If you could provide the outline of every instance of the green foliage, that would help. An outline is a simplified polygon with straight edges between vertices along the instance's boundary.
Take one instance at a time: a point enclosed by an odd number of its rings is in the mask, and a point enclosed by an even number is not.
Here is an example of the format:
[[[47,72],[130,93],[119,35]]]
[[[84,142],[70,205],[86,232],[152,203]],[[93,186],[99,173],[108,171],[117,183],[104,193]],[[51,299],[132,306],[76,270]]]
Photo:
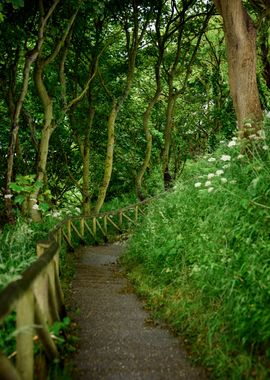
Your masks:
[[[11,182],[9,185],[10,189],[16,194],[17,194],[14,199],[14,204],[22,205],[27,202],[30,196],[37,191],[42,188],[42,182],[35,180],[35,175],[27,175],[16,175],[16,182]],[[39,194],[38,199],[39,202],[37,206],[39,210],[43,213],[47,212],[50,207],[47,201],[51,198],[51,194],[49,190],[47,190],[44,192]]]
[[[16,226],[12,226],[6,225],[4,230],[0,234],[0,242],[1,240],[0,249],[0,288],[2,288],[10,282],[19,278],[21,272],[31,263],[36,259],[35,252],[35,248],[33,241],[35,235],[34,231],[29,224],[19,220]]]
[[[12,355],[15,351],[16,350],[16,346],[13,331],[15,330],[16,326],[16,317],[15,312],[13,312],[6,318],[5,319],[1,326],[0,333],[0,348],[1,352],[7,356],[8,356]]]
[[[42,224],[28,223],[22,219],[18,219],[16,225],[5,225],[5,228],[0,233],[0,290],[10,282],[18,279],[23,270],[36,260],[36,241],[46,238],[49,230],[57,223],[57,219],[51,216],[48,216],[44,219]]]
[[[14,203],[23,204],[24,202],[30,194],[40,189],[42,185],[43,184],[39,181],[35,181],[35,175],[27,175],[23,176],[19,174],[16,178],[16,182],[11,182],[9,185],[10,189],[17,194],[14,200]]]
[[[189,162],[182,177],[174,191],[153,205],[145,221],[132,238],[124,260],[140,293],[147,297],[149,306],[153,309],[157,316],[165,319],[178,331],[185,334],[203,363],[212,369],[213,378],[218,379],[265,379],[270,376],[269,369],[270,358],[269,354],[270,318],[268,309],[270,289],[269,248],[270,206],[269,187],[270,139],[254,134],[252,144],[243,145],[235,138],[229,142],[222,142],[215,154],[206,156],[196,162]]]

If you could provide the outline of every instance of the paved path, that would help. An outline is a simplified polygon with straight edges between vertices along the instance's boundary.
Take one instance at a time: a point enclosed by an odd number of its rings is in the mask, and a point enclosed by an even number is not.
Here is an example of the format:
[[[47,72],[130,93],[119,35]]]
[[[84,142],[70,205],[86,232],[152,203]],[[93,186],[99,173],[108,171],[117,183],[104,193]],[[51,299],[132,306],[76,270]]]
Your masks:
[[[116,261],[122,250],[121,244],[114,244],[96,247],[86,247],[80,249],[77,273],[72,285],[71,300],[74,309],[79,310],[74,317],[79,326],[79,349],[75,357],[76,369],[74,373],[74,380],[166,380],[184,380],[207,379],[201,369],[192,367],[178,338],[173,337],[167,330],[147,323],[149,316],[143,309],[142,304],[132,292],[131,287],[128,282],[122,275]]]

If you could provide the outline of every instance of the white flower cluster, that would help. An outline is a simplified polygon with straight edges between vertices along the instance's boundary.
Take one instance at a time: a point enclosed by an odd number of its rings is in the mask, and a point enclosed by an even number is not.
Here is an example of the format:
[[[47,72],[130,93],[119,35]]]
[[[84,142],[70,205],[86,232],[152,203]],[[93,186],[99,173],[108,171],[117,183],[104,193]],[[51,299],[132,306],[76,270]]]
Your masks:
[[[223,162],[227,162],[226,164],[221,167],[223,168],[218,169],[214,172],[211,172],[206,175],[202,176],[202,175],[197,178],[203,178],[207,177],[207,179],[203,184],[203,181],[199,181],[194,184],[195,188],[198,188],[205,187],[209,193],[213,192],[215,190],[214,185],[211,180],[215,178],[220,178],[220,183],[222,184],[229,183],[234,184],[237,182],[234,180],[228,181],[228,179],[223,176],[225,173],[225,169],[229,168],[230,166],[230,162],[232,158],[232,156],[228,154],[224,154],[218,159]],[[238,144],[236,136],[226,145],[230,148],[234,147]],[[218,161],[217,160],[217,159],[213,157],[211,157],[206,160],[211,163]],[[240,155],[239,154],[238,159],[240,159],[244,158],[244,155]],[[223,141],[219,142],[222,143],[226,143]]]
[[[230,142],[229,142],[227,146],[230,148],[232,148],[236,146],[237,146],[237,138],[235,137],[234,136]]]

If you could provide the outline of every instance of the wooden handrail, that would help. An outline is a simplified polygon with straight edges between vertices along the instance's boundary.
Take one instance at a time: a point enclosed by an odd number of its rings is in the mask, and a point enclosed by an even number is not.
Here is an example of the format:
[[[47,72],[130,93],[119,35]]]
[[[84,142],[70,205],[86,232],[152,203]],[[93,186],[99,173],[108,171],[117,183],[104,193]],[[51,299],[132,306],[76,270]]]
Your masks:
[[[87,217],[79,216],[66,219],[58,224],[48,235],[48,240],[37,242],[37,260],[21,273],[20,278],[7,285],[0,293],[0,323],[2,323],[7,315],[14,310],[17,310],[16,321],[16,370],[9,360],[0,352],[0,379],[11,378],[11,379],[32,380],[34,372],[34,348],[33,337],[35,328],[48,360],[58,359],[59,354],[56,346],[50,335],[48,325],[61,318],[61,313],[64,308],[63,294],[59,278],[59,253],[61,248],[62,240],[66,240],[71,248],[74,233],[80,243],[85,241],[87,235],[95,243],[97,243],[99,233],[107,242],[109,233],[120,234],[130,229],[131,225],[137,225],[139,214],[143,214],[142,208],[157,197],[153,197],[144,201],[116,210],[91,215]]]
[[[16,302],[30,287],[34,281],[48,264],[56,253],[59,246],[55,240],[42,256],[41,256],[22,273],[21,278],[12,282],[5,288],[1,291],[0,296],[0,321],[8,315],[14,308]]]

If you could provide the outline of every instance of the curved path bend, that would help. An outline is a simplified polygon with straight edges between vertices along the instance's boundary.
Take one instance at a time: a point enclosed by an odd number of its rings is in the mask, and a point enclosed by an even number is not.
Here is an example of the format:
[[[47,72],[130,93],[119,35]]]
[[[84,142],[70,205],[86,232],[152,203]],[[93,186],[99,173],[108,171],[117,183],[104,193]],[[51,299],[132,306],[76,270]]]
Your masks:
[[[74,380],[184,380],[203,380],[207,377],[201,368],[193,368],[179,339],[173,336],[165,329],[147,322],[150,315],[144,310],[142,304],[134,294],[128,281],[123,276],[117,262],[117,258],[122,252],[122,244],[115,244],[95,247],[88,247],[80,248],[77,272],[72,284],[70,301],[73,309],[73,317],[79,328],[79,347],[74,359],[76,368],[73,376]]]

